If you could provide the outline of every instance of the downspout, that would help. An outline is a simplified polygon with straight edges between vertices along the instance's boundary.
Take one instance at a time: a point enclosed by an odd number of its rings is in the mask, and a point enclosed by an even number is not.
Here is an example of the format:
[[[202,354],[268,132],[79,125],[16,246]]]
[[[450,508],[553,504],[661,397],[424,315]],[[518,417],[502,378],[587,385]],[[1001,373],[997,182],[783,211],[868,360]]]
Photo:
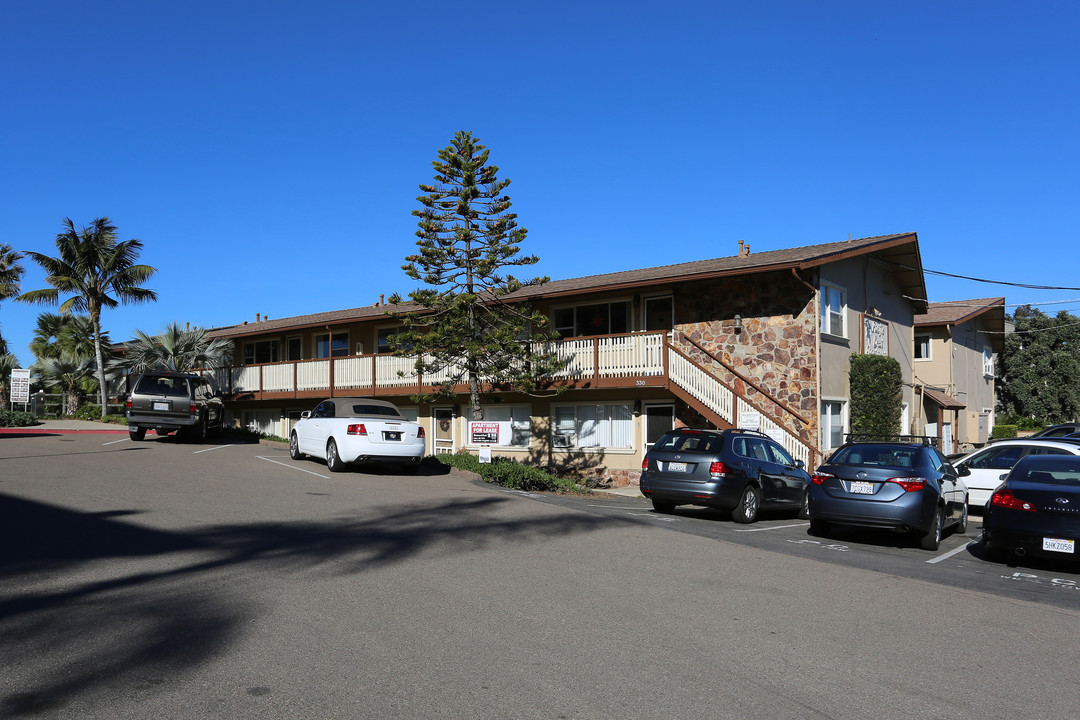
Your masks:
[[[793,267],[791,271],[794,278],[810,290],[813,301],[815,340],[814,366],[815,398],[818,407],[814,410],[816,419],[816,450],[820,450],[824,447],[820,417],[821,398],[822,394],[821,381],[821,325],[820,296],[818,288],[808,282],[798,273],[797,269]]]

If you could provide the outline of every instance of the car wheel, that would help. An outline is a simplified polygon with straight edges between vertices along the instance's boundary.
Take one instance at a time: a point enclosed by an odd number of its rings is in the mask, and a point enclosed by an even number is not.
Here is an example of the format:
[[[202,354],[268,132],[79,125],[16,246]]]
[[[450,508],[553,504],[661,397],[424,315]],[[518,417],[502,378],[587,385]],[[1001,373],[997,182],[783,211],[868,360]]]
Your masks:
[[[296,432],[292,432],[290,436],[289,450],[291,459],[296,460],[302,459],[305,456],[299,451],[298,442],[298,437]]]
[[[133,441],[140,441],[144,440],[146,433],[146,428],[139,428],[135,429],[129,429],[129,438]]]
[[[962,510],[961,517],[957,526],[957,533],[962,534],[966,534],[968,526],[969,514],[967,499],[966,497]]]
[[[829,525],[826,521],[820,520],[811,520],[810,522],[809,533],[814,536],[821,537],[827,537],[830,529]]]
[[[935,551],[939,548],[942,536],[943,524],[943,514],[940,506],[935,509],[933,521],[930,531],[922,536],[920,543],[922,549],[930,551]]]
[[[798,519],[809,519],[809,492],[807,489],[803,494],[801,506],[798,515]]]
[[[200,416],[200,420],[195,431],[195,440],[198,442],[204,442],[207,438],[209,434],[209,421],[205,412]]]
[[[655,511],[659,513],[668,514],[672,513],[676,507],[676,503],[665,500],[653,499],[652,504]]]
[[[327,443],[326,454],[326,461],[328,469],[332,472],[340,472],[344,471],[345,465],[338,454],[338,450],[335,439],[331,438]]]
[[[760,505],[761,494],[759,489],[753,485],[747,485],[736,508],[732,512],[732,517],[735,522],[746,524],[753,523],[756,519]]]

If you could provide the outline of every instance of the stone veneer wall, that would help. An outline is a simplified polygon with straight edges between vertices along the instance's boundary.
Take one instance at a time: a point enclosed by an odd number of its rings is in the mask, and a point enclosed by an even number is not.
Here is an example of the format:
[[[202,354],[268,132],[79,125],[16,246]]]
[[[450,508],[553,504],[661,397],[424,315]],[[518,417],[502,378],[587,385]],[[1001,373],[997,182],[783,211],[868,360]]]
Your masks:
[[[694,359],[755,404],[766,414],[816,448],[818,427],[816,307],[813,291],[788,273],[778,272],[752,276],[682,284],[674,289],[676,344],[680,331],[766,390],[771,397],[785,404],[809,422],[802,423],[738,378],[722,365],[683,341],[680,347]],[[735,314],[742,316],[743,331],[738,334],[734,329]]]

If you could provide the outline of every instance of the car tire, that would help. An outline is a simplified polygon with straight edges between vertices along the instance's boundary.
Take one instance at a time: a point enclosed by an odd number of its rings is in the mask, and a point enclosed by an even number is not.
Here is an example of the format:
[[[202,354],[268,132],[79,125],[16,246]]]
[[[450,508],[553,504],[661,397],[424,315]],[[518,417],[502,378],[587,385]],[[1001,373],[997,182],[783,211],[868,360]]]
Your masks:
[[[956,529],[957,534],[966,534],[968,526],[969,512],[967,498],[966,498],[961,512],[961,516]]]
[[[129,429],[129,436],[130,440],[135,441],[143,441],[145,437],[146,433],[146,428],[138,428],[136,429]]]
[[[829,533],[830,529],[829,523],[822,520],[812,520],[810,521],[809,532],[810,534],[817,537],[827,537]]]
[[[735,522],[743,524],[747,524],[752,523],[756,520],[761,500],[761,491],[755,486],[749,483],[744,490],[738,504],[732,511],[732,517]]]
[[[666,500],[653,499],[652,504],[655,511],[659,513],[668,514],[674,512],[676,505],[674,502]]]
[[[809,492],[807,488],[803,493],[801,505],[797,517],[800,519],[809,519]]]
[[[295,431],[291,433],[289,447],[290,458],[294,460],[301,460],[305,455],[299,451],[297,434]]]
[[[328,470],[332,472],[343,472],[345,469],[345,463],[341,460],[335,440],[332,438],[327,442],[326,453],[326,461]]]
[[[936,507],[932,526],[930,530],[921,537],[920,542],[920,547],[925,550],[930,551],[937,551],[940,545],[943,531],[943,513],[941,507]]]
[[[205,412],[201,414],[198,424],[194,430],[194,440],[197,442],[205,442],[209,434],[209,421]]]

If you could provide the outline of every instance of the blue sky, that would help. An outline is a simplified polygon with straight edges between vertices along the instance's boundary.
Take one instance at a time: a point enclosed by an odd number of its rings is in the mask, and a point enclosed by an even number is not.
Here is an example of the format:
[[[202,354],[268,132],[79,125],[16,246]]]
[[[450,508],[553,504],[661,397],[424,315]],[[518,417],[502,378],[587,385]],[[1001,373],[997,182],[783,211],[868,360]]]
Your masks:
[[[209,327],[366,305],[415,286],[399,268],[414,246],[417,185],[432,180],[431,163],[457,130],[471,130],[490,149],[528,236],[522,250],[542,258],[529,274],[565,278],[735,254],[741,238],[754,252],[916,230],[926,268],[984,278],[1069,287],[1080,286],[1076,269],[1080,159],[1077,144],[1080,2],[709,2],[379,3],[345,2],[102,2],[5,3],[0,31],[0,191],[9,228],[2,240],[18,249],[55,254],[54,240],[66,216],[81,226],[102,215],[112,218],[123,238],[144,241],[143,262],[157,267],[158,303],[107,310],[103,322],[114,340],[129,339],[135,328],[154,334],[175,320]],[[928,275],[931,301],[1005,295],[1007,303],[1076,301],[1043,307],[1080,312],[1080,291],[1026,290]],[[25,366],[39,306],[0,303],[0,332]],[[42,271],[28,261],[23,291],[44,287]]]

